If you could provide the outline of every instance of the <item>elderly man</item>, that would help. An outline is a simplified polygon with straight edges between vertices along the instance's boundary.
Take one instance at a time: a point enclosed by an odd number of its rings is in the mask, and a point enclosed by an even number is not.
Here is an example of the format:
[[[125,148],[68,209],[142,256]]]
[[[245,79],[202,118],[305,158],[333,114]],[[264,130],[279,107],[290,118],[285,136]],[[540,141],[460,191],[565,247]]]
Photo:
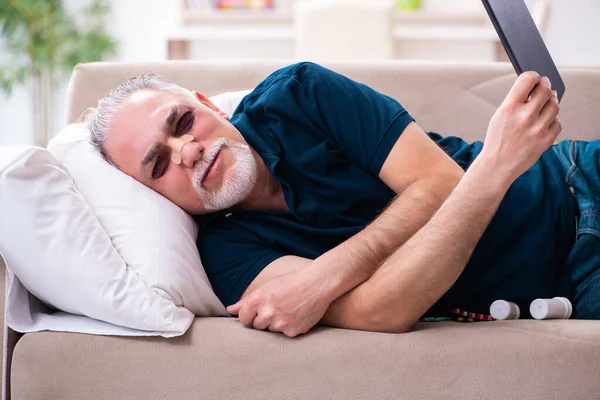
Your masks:
[[[598,187],[597,144],[582,142],[554,143],[561,130],[558,101],[548,79],[531,72],[521,74],[490,122],[485,141],[469,144],[458,138],[424,132],[398,101],[319,65],[301,62],[275,71],[244,98],[230,119],[206,97],[167,82],[152,74],[135,77],[114,90],[86,115],[95,146],[113,165],[166,197],[197,218],[200,228],[198,245],[205,269],[218,296],[245,325],[295,336],[306,332],[318,323],[335,327],[386,332],[405,332],[423,316],[444,316],[456,308],[484,314],[495,299],[513,300],[525,310],[535,297],[567,296],[573,301],[575,318],[600,318],[600,274],[598,267],[597,220],[584,212],[593,210]],[[580,214],[579,236],[576,236],[576,217]]]

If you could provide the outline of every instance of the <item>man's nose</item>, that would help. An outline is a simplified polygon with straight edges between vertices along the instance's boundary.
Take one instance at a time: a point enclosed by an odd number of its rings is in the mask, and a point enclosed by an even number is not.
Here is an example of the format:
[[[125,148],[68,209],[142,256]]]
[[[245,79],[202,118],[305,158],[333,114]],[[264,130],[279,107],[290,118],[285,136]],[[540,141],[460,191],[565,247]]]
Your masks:
[[[181,150],[181,163],[188,168],[192,168],[197,161],[201,159],[204,148],[201,143],[195,141],[191,141],[184,144]]]

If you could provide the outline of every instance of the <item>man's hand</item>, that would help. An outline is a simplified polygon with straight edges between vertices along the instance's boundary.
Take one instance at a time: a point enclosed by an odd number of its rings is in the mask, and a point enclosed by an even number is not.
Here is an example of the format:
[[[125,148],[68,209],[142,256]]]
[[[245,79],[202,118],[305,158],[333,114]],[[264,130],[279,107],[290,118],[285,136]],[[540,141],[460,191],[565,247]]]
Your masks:
[[[560,109],[556,92],[551,89],[550,81],[545,77],[541,77],[535,72],[525,72],[519,76],[502,104],[491,119],[481,154],[488,164],[506,179],[511,182],[515,180],[528,169],[533,166],[540,157],[555,141],[563,128],[557,117]]]
[[[327,296],[324,286],[324,282],[317,280],[317,274],[309,274],[303,269],[272,278],[268,281],[235,304],[227,307],[228,312],[238,316],[241,323],[259,330],[269,329],[274,332],[281,332],[290,337],[294,337],[307,332],[318,323],[333,300]]]

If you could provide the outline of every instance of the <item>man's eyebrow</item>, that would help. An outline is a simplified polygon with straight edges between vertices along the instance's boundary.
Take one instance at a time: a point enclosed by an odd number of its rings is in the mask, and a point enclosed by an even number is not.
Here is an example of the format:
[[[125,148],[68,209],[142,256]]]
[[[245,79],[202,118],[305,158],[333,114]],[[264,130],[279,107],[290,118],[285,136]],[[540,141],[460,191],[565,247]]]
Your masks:
[[[151,163],[157,156],[164,146],[161,142],[155,142],[146,154],[140,164],[140,168],[142,175],[146,175],[148,167]],[[179,111],[182,107],[181,105],[173,105],[169,111],[162,129],[163,133],[168,137],[172,131],[178,115]]]
[[[151,163],[157,156],[164,146],[161,142],[157,142],[152,145],[152,146],[143,159],[140,164],[140,169],[143,175],[145,176],[147,171],[146,171],[148,167]]]
[[[163,127],[163,133],[168,137],[171,131],[172,133],[172,129],[180,110],[183,107],[180,105],[175,105],[173,106],[172,106],[168,114]]]

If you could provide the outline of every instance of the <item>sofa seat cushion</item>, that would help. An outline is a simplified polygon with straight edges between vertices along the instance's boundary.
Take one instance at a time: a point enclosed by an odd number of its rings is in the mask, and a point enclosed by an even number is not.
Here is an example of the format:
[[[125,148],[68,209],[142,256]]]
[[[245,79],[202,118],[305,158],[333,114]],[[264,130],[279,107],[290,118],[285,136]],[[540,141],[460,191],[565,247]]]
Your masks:
[[[234,318],[197,318],[185,336],[171,339],[157,338],[131,338],[48,332],[25,334],[18,343],[13,356],[11,381],[12,400],[58,399],[81,400],[104,398],[121,399],[346,399],[350,398],[379,399],[401,398],[420,399],[569,399],[594,399],[600,392],[600,321],[538,321],[530,320],[465,323],[451,322],[419,323],[411,333],[389,334],[318,327],[308,334],[292,339],[279,334],[245,328]]]

